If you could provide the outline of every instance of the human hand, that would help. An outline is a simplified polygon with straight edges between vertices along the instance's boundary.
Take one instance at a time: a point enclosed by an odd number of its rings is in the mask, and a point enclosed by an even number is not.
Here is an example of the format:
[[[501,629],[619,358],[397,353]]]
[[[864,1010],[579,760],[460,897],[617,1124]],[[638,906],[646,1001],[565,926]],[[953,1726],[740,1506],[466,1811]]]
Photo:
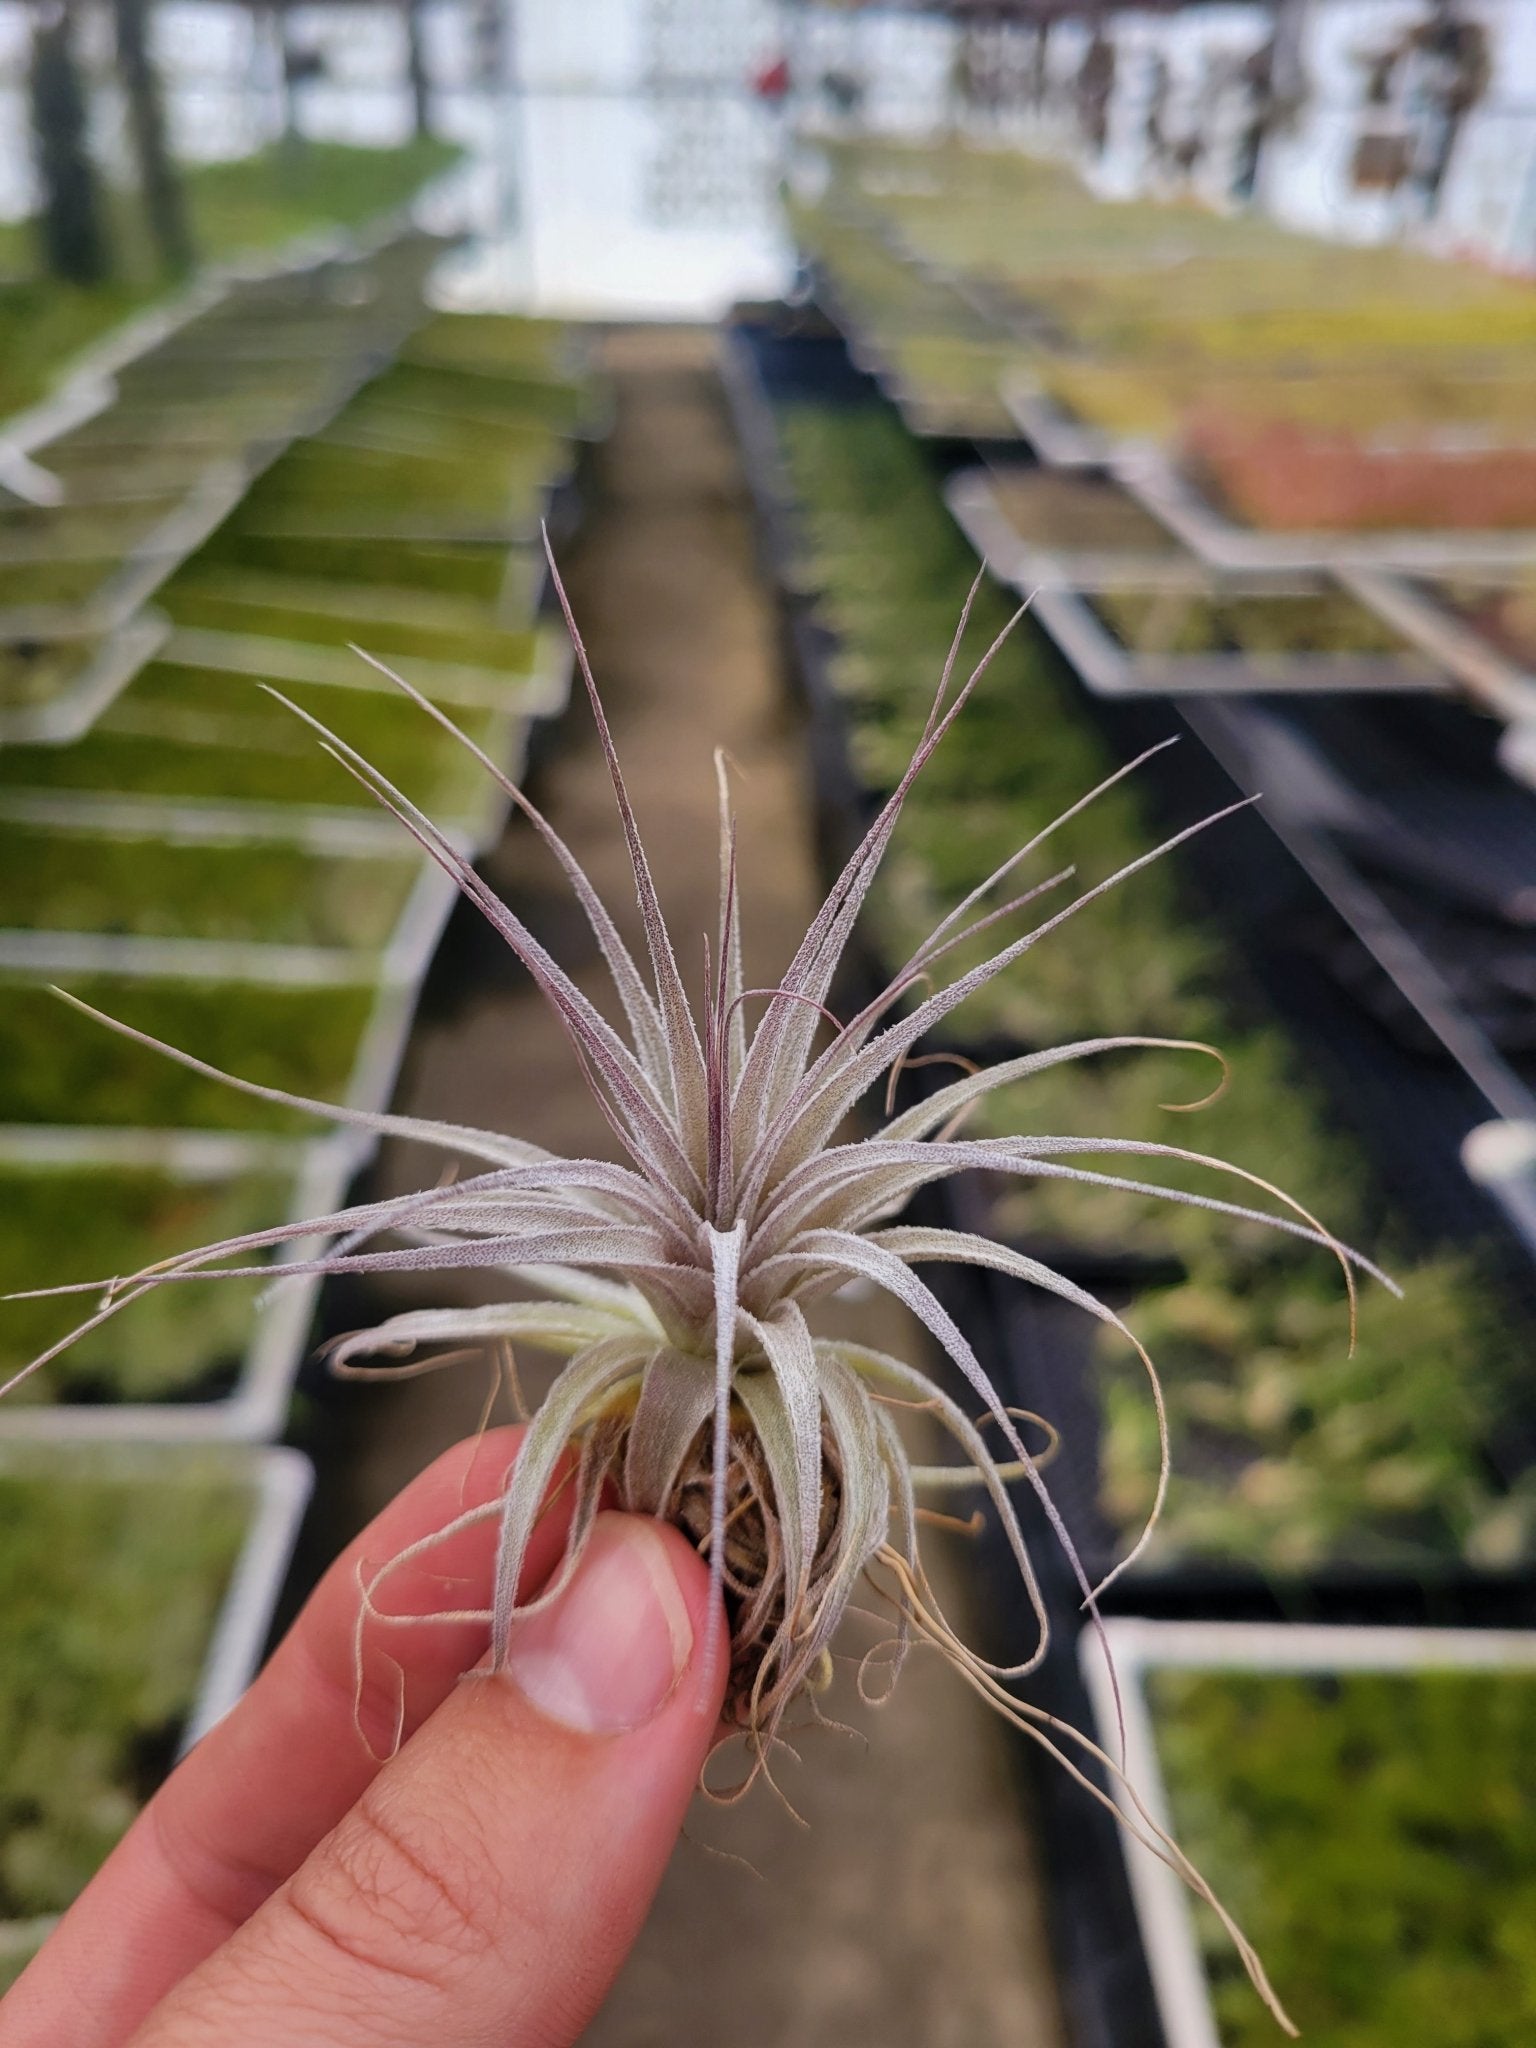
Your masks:
[[[643,1921],[718,1724],[727,1657],[704,1565],[676,1531],[640,1517],[602,1514],[576,1577],[551,1608],[520,1623],[503,1673],[458,1680],[486,1651],[484,1624],[451,1622],[389,1630],[388,1657],[371,1656],[360,1693],[353,1680],[359,1577],[498,1493],[523,1432],[502,1429],[439,1458],[335,1563],[246,1697],[178,1766],[0,2006],[0,2048],[503,2048],[555,2048],[575,2040],[601,2001]],[[489,1606],[495,1523],[461,1532],[390,1576],[388,1611],[423,1615]],[[537,1587],[559,1558],[564,1532],[557,1512],[538,1528],[522,1590]],[[407,1740],[390,1762],[375,1760],[399,1728]]]

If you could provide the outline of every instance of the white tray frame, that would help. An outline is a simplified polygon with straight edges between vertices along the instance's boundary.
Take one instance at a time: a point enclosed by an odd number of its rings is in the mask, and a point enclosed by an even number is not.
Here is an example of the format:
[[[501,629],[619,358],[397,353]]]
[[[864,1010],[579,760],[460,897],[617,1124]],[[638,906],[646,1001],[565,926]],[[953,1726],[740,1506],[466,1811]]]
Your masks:
[[[1080,1637],[1080,1660],[1094,1710],[1097,1740],[1113,1756],[1118,1747],[1116,1692],[1103,1650],[1107,1642],[1125,1725],[1124,1769],[1158,1826],[1173,1832],[1143,1680],[1152,1669],[1272,1674],[1454,1670],[1536,1671],[1536,1632],[1278,1623],[1163,1621],[1116,1617],[1105,1620],[1103,1643],[1091,1628]],[[1162,2026],[1171,2048],[1221,2048],[1188,1893],[1179,1878],[1151,1852],[1122,1833],[1127,1869]],[[1115,1801],[1128,1821],[1136,1817],[1127,1795],[1116,1786]]]

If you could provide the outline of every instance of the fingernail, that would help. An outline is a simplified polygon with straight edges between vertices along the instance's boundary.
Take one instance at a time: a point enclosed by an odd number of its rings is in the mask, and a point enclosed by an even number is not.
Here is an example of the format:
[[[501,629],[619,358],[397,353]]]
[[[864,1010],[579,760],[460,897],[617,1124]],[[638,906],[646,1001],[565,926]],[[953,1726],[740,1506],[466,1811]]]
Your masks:
[[[583,1559],[569,1586],[549,1609],[531,1615],[514,1629],[503,1668],[506,1676],[548,1717],[582,1734],[608,1734],[632,1730],[651,1720],[671,1695],[688,1664],[694,1644],[691,1621],[658,1525],[638,1516],[604,1512],[596,1518]]]

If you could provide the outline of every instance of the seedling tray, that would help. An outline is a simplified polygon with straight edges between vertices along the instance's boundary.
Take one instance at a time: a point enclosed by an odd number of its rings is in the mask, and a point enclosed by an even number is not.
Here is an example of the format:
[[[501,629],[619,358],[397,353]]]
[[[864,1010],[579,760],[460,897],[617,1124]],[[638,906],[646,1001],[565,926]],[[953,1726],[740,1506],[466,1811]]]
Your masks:
[[[1010,351],[983,346],[974,352],[976,359],[963,381],[949,379],[940,373],[952,362],[947,337],[939,348],[915,337],[896,339],[890,355],[883,358],[879,380],[913,433],[924,439],[1003,443],[1015,438],[1012,418],[996,390],[999,372]],[[981,389],[963,388],[973,380]]]
[[[459,314],[440,312],[418,329],[401,353],[401,363],[429,366],[465,376],[482,374],[490,378],[582,378],[591,373],[592,346],[581,331],[562,321],[517,315]]]
[[[385,1101],[409,1012],[410,992],[399,984],[378,987],[361,979],[350,985],[295,988],[252,983],[74,975],[69,989],[107,1013],[241,1076],[326,1100],[377,1109]],[[11,972],[0,979],[0,1122],[243,1130],[308,1134],[314,1120],[247,1097],[215,1081],[202,1079],[151,1050],[130,1043],[63,1006],[34,983]]]
[[[500,464],[525,471],[546,462],[562,437],[555,428],[536,418],[467,416],[394,403],[381,378],[313,441],[315,451],[357,458],[366,470],[376,466],[421,464],[420,471],[405,469],[406,476],[421,475],[435,495],[440,468],[458,472],[469,465],[487,471]]]
[[[117,561],[134,548],[182,504],[180,492],[146,493],[121,505],[100,511],[66,505],[38,506],[0,499],[0,560],[13,575],[18,564],[106,557]]]
[[[208,470],[189,494],[118,557],[44,557],[0,568],[18,601],[0,604],[0,663],[17,673],[19,704],[0,708],[0,741],[64,742],[78,736],[166,639],[167,621],[157,612],[138,615],[167,579],[225,517],[246,488],[245,472],[218,465]],[[87,650],[81,643],[112,639],[116,645]],[[35,600],[29,593],[41,584],[46,596]]]
[[[48,471],[60,487],[61,502],[95,511],[150,492],[158,494],[186,491],[195,485],[208,459],[189,449],[163,448],[125,462],[120,453],[88,447],[61,446],[40,452]]]
[[[463,600],[495,608],[498,617],[516,622],[531,615],[542,556],[532,541],[422,542],[359,538],[300,538],[273,532],[247,512],[236,519],[201,553],[200,564],[230,569],[237,576],[285,581],[296,579],[327,584],[338,591],[355,589],[386,598],[395,594],[406,604],[419,595],[446,601]]]
[[[157,664],[141,672],[134,687],[110,705],[87,735],[70,747],[0,747],[0,791],[150,798],[199,806],[235,798],[268,806],[292,803],[334,808],[373,808],[375,799],[322,750],[319,742],[299,720],[259,691],[257,674]],[[305,678],[281,677],[287,693],[354,745],[436,819],[481,844],[506,803],[475,759],[398,692],[350,679],[374,675],[363,661],[341,650],[305,650]],[[498,710],[460,709],[460,723],[488,752],[516,773],[526,735],[526,719]],[[542,709],[554,699],[549,691],[536,700]]]
[[[163,658],[176,665],[381,692],[392,686],[352,650],[361,646],[381,660],[403,667],[423,693],[445,704],[537,713],[553,684],[539,670],[556,666],[555,651],[533,631],[512,631],[460,618],[456,629],[442,621],[422,622],[383,615],[318,606],[308,610],[232,599],[211,586],[167,592],[167,609],[181,628]]]
[[[465,641],[486,665],[516,673],[534,667],[540,652],[532,625],[503,623],[503,616],[528,620],[532,615],[530,577],[514,595],[521,603],[502,604],[510,564],[505,555],[487,557],[481,590],[441,590],[387,573],[374,581],[212,561],[181,577],[170,594],[172,608],[182,615],[190,605],[208,604],[233,628],[269,636],[284,619],[304,619],[304,633],[296,636],[314,643],[352,644],[381,632],[394,644],[392,652],[442,657],[444,644]],[[525,571],[532,567],[529,557],[513,558]]]
[[[150,611],[117,630],[97,639],[25,640],[0,645],[0,746],[40,741],[53,745],[85,729],[104,707],[115,699],[163,647],[171,631],[168,620]]]
[[[52,481],[44,497],[63,495],[76,522],[90,529],[112,524],[119,505],[138,505],[157,495],[182,501],[114,566],[107,565],[90,595],[74,600],[0,606],[0,637],[10,637],[12,680],[0,683],[0,740],[57,742],[77,737],[146,656],[148,621],[120,631],[172,571],[225,518],[258,473],[300,432],[319,430],[359,385],[382,366],[370,347],[347,351],[333,321],[325,321],[331,358],[321,382],[261,400],[257,416],[241,404],[239,371],[226,369],[221,405],[183,415],[183,433],[165,432],[163,419],[146,446],[134,449],[124,437],[155,426],[132,407],[106,409],[112,392],[98,393],[82,425],[80,406],[58,412],[39,451]],[[118,642],[87,663],[58,642],[106,635]],[[389,348],[397,346],[417,314],[395,317]],[[184,426],[200,420],[206,431],[188,435]],[[63,526],[64,514],[41,515]]]
[[[383,811],[361,804],[347,806],[229,798],[184,799],[169,795],[98,788],[0,787],[0,823],[44,827],[71,833],[113,834],[190,845],[291,847],[319,855],[369,855],[387,862],[400,856],[402,827]],[[459,819],[437,818],[446,839],[462,853],[476,854],[495,842],[504,820],[509,799],[492,784],[472,811]],[[523,772],[529,738],[525,728],[517,729],[513,754],[502,763],[514,780]]]
[[[77,834],[97,834],[189,846],[293,848],[316,855],[369,856],[388,862],[400,856],[400,825],[389,816],[361,810],[220,800],[181,804],[157,798],[22,790],[0,792],[0,826],[12,825]],[[468,840],[449,834],[461,850],[468,850]]]
[[[550,636],[541,640],[532,635],[486,635],[492,646],[505,645],[509,663],[503,668],[483,659],[471,662],[423,656],[409,643],[423,637],[381,622],[371,633],[362,619],[355,627],[368,651],[397,664],[421,693],[452,708],[526,717],[542,715],[563,700],[559,643]],[[186,626],[177,631],[160,656],[161,668],[267,680],[279,684],[357,694],[396,704],[404,701],[394,685],[354,651],[342,635],[349,631],[348,621],[317,620],[336,634],[336,641],[281,638],[264,634]]]
[[[234,1704],[258,1666],[313,1479],[308,1462],[291,1450],[9,1444],[0,1449],[0,1484],[8,1496],[0,1558],[9,1563],[0,1686],[27,1685],[24,1705],[13,1700],[3,1832],[7,1846],[0,1966],[11,1974],[92,1873],[157,1777]],[[63,1636],[49,1622],[62,1610],[72,1622]],[[24,1658],[47,1660],[29,1675]]]
[[[1395,651],[1236,651],[1169,653],[1140,651],[1110,625],[1118,603],[1167,614],[1176,633],[1180,616],[1198,611],[1211,615],[1211,639],[1221,643],[1223,615],[1237,622],[1229,637],[1239,638],[1246,613],[1281,618],[1292,608],[1302,614],[1318,605],[1316,594],[1211,594],[1174,587],[1147,592],[1134,586],[1091,592],[1067,588],[1038,589],[1032,607],[1091,692],[1109,698],[1144,695],[1180,697],[1280,694],[1445,692],[1453,688],[1451,675],[1411,642],[1397,641]],[[1382,630],[1378,636],[1388,647],[1396,637]],[[1370,616],[1357,605],[1353,609],[1369,622]]]
[[[267,845],[255,850],[195,840],[164,840],[113,831],[92,832],[0,821],[0,931],[187,939],[222,943],[299,945],[379,955],[389,946],[421,868],[420,855],[397,827],[388,861],[365,839],[354,849],[323,854]]]
[[[1270,532],[1245,526],[1223,512],[1169,456],[1158,450],[1143,447],[1118,454],[1110,464],[1113,474],[1186,546],[1211,567],[1226,571],[1391,570],[1430,575],[1475,569],[1521,568],[1536,564],[1536,530],[1355,531],[1345,530]]]
[[[1214,582],[1210,571],[1167,533],[1111,479],[1099,473],[1015,467],[1001,470],[974,468],[955,471],[945,483],[945,499],[953,517],[996,578],[1023,591],[1096,588],[1209,590]]]
[[[1515,1966],[1497,1936],[1511,1897],[1536,1876],[1532,1831],[1520,1824],[1536,1727],[1536,1634],[1114,1621],[1105,1630],[1124,1712],[1126,1773],[1155,1819],[1171,1830],[1244,1921],[1306,2037],[1329,2038],[1337,2027],[1362,2044],[1403,2040],[1403,2029],[1449,2020],[1449,1999],[1485,2007],[1501,2039],[1530,2015],[1528,1985],[1497,1980]],[[1233,1959],[1171,1871],[1147,1850],[1125,1839],[1124,1858],[1168,2048],[1240,2048],[1272,2038],[1273,2024],[1241,1983]],[[1100,1641],[1087,1632],[1081,1650],[1101,1745],[1118,1748],[1119,1713]],[[1464,1801],[1445,1789],[1447,1773],[1466,1776]]]
[[[0,1197],[15,1214],[5,1251],[5,1289],[119,1276],[221,1236],[302,1220],[337,1207],[359,1163],[360,1147],[353,1133],[309,1143],[228,1135],[9,1126],[0,1129]],[[281,1434],[309,1334],[319,1282],[309,1275],[280,1284],[263,1304],[256,1282],[193,1282],[165,1289],[104,1327],[0,1403],[0,1438],[262,1442]],[[94,1311],[93,1298],[81,1295],[50,1303],[0,1303],[0,1379],[6,1378]],[[272,1257],[300,1258],[317,1252],[320,1241],[296,1236]]]
[[[122,557],[107,553],[91,556],[78,553],[62,557],[35,555],[18,563],[0,557],[0,634],[9,637],[35,638],[48,633],[55,616],[69,622],[79,606],[86,603],[120,565]]]
[[[489,370],[456,369],[410,356],[398,361],[368,394],[368,405],[358,405],[360,415],[380,409],[449,431],[462,424],[473,423],[500,430],[509,424],[535,425],[587,440],[601,440],[612,427],[613,392],[597,378],[574,383],[563,378]]]

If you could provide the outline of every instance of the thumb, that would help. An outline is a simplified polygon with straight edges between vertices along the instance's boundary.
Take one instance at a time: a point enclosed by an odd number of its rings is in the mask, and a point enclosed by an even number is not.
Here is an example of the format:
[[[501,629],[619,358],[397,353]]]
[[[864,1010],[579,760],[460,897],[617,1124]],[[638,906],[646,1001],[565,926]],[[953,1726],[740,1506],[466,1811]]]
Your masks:
[[[578,1570],[555,1604],[518,1625],[503,1670],[469,1678],[439,1707],[293,1876],[132,2035],[133,2048],[269,2048],[276,2041],[317,2048],[472,2048],[472,2043],[554,2048],[574,2041],[600,2002],[634,1939],[664,1868],[717,1724],[725,1673],[723,1634],[700,1558],[674,1529],[636,1516],[600,1514]]]

